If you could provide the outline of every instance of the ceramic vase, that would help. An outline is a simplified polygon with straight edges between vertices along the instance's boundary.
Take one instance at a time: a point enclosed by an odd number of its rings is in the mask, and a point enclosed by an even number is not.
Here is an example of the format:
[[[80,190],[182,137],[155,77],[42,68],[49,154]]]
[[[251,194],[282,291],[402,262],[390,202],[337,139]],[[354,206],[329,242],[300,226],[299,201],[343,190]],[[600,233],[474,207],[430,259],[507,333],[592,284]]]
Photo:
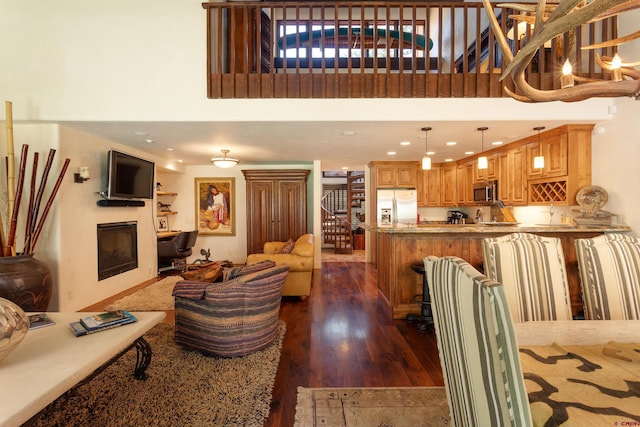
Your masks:
[[[7,299],[0,298],[0,362],[24,339],[28,331],[29,323],[27,315],[18,305]]]
[[[47,311],[52,294],[52,282],[51,271],[47,264],[33,257],[33,253],[28,255],[0,257],[0,297],[5,298],[13,302],[19,306],[26,312],[40,312]]]

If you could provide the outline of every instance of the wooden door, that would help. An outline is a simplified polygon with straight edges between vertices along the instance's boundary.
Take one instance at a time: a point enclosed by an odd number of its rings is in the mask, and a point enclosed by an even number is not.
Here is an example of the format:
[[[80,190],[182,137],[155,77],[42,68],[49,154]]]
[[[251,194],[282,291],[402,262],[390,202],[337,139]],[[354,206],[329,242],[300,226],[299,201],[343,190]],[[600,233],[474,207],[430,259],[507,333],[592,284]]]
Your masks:
[[[307,216],[306,203],[306,182],[283,180],[276,181],[277,191],[277,196],[274,208],[274,233],[276,241],[287,241],[289,238],[295,240],[302,235],[306,233],[306,220]]]
[[[274,182],[271,180],[258,180],[254,181],[247,181],[247,253],[261,253],[265,242],[271,241],[275,240],[274,227],[275,223],[274,212]]]

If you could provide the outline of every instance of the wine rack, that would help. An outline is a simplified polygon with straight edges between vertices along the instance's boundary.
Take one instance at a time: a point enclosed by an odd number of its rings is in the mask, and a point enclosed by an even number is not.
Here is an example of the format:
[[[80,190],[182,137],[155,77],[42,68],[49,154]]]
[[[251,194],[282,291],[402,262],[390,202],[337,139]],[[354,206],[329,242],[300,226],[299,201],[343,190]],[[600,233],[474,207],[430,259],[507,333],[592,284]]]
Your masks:
[[[548,203],[550,202],[567,203],[567,180],[560,180],[558,181],[541,182],[535,183],[530,183],[530,203]]]

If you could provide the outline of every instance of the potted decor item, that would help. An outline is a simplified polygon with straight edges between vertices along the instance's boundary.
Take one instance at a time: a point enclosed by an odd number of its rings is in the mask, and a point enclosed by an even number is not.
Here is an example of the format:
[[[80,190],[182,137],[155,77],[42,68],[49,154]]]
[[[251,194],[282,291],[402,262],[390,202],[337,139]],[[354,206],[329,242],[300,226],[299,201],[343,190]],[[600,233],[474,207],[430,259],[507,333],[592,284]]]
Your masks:
[[[46,311],[52,295],[52,282],[51,271],[47,265],[34,257],[35,248],[47,217],[70,161],[69,158],[65,160],[54,186],[44,204],[48,177],[51,170],[56,150],[51,149],[41,174],[39,184],[36,189],[39,153],[34,153],[30,179],[30,194],[24,198],[28,203],[26,215],[20,219],[20,209],[23,198],[28,152],[28,145],[23,145],[19,162],[17,180],[15,174],[13,147],[11,111],[8,104],[7,109],[7,186],[8,211],[5,217],[10,218],[9,224],[0,224],[3,231],[0,235],[0,297],[8,299],[18,305],[25,311]],[[21,248],[16,248],[16,234],[19,221],[24,227],[24,242]]]

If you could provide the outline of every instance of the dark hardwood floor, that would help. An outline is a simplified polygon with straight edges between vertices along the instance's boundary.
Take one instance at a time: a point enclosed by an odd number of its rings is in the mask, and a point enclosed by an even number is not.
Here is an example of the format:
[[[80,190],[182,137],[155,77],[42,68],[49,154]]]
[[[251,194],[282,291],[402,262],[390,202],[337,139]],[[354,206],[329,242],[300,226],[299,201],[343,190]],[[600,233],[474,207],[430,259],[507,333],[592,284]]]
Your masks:
[[[320,270],[314,271],[311,295],[306,300],[284,297],[279,317],[288,325],[274,387],[270,415],[265,426],[293,426],[298,387],[380,387],[421,386],[444,385],[437,352],[436,339],[433,330],[425,333],[418,332],[415,325],[401,320],[393,322],[377,301],[376,270],[371,264],[360,262],[323,262]],[[117,295],[85,309],[86,311],[103,310],[104,306],[123,295]],[[168,312],[167,322],[173,322],[173,312]],[[150,281],[139,286],[146,286],[154,281]]]

